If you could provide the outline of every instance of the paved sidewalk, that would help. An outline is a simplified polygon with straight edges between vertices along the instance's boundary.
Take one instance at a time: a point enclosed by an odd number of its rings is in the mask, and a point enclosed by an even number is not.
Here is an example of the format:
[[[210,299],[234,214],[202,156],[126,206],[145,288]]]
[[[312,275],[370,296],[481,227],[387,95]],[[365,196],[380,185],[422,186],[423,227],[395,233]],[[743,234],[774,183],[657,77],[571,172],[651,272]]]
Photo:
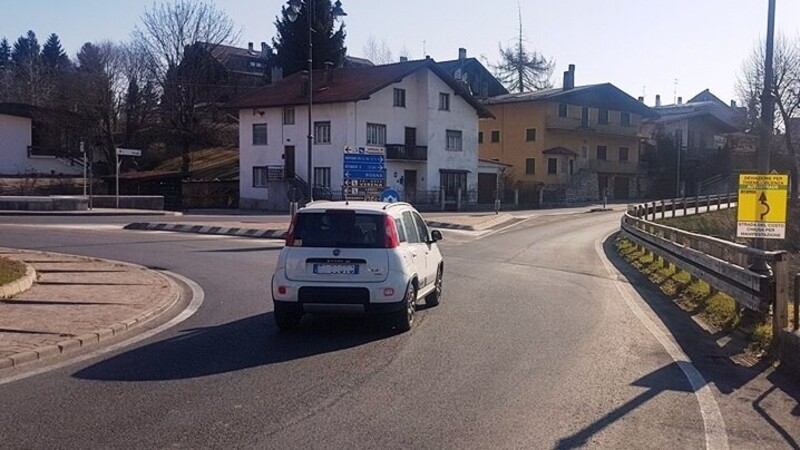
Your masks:
[[[0,370],[59,355],[89,344],[107,339],[126,331],[170,309],[179,299],[180,292],[178,286],[164,275],[136,265],[62,254],[33,252],[0,248],[0,255],[30,264],[37,271],[38,279],[30,289],[9,299],[0,300]]]

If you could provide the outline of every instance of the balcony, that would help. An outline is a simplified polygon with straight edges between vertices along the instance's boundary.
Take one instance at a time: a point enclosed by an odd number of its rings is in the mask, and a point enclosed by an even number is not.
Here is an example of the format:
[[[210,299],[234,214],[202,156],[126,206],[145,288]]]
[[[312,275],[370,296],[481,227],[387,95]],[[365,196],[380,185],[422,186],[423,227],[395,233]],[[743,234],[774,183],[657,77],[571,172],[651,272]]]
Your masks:
[[[426,146],[413,146],[401,144],[386,144],[386,160],[405,161],[427,161],[428,147]]]
[[[582,126],[579,118],[548,116],[546,119],[546,128],[550,131],[563,131],[603,135],[623,136],[630,137],[637,137],[639,133],[638,127],[634,126],[623,126],[617,123],[601,124],[590,121],[588,126]]]
[[[600,173],[631,174],[638,174],[643,172],[644,168],[640,163],[632,161],[620,161],[598,160],[590,160],[588,166],[591,171]]]

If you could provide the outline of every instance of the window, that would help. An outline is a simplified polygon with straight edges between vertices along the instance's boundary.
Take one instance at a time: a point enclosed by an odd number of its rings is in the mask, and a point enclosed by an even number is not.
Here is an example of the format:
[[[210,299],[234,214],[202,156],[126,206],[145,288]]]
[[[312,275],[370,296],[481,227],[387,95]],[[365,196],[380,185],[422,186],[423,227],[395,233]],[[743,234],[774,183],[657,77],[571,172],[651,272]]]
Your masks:
[[[561,104],[558,104],[558,117],[562,117],[564,118],[568,116],[568,105],[563,103],[559,103]]]
[[[366,141],[367,145],[371,145],[384,146],[386,143],[387,128],[386,125],[382,124],[367,123],[366,136]]]
[[[252,187],[266,187],[268,178],[268,166],[253,166],[253,178]]]
[[[453,199],[455,199],[459,190],[462,190],[462,195],[466,194],[467,188],[467,175],[466,171],[454,171],[440,170],[440,186],[444,189],[446,197]]]
[[[393,105],[396,107],[406,107],[406,90],[404,89],[394,88],[394,96]]]
[[[622,112],[621,115],[621,125],[624,126],[630,126],[631,124],[630,118],[630,114],[626,112]]]
[[[482,131],[479,131],[478,136],[478,143],[480,144],[484,143],[483,142],[484,135]]]
[[[586,145],[582,145],[581,148],[581,154],[582,158],[587,159],[588,157],[588,146]]]
[[[254,146],[259,145],[267,145],[267,124],[264,123],[260,124],[252,124],[252,143]]]
[[[619,161],[628,161],[629,159],[629,148],[627,147],[620,147],[619,150]]]
[[[430,241],[430,239],[428,231],[427,226],[422,218],[418,214],[414,213],[413,216],[414,220],[421,242],[426,243]]]
[[[286,107],[283,111],[283,124],[286,125],[291,125],[295,124],[295,109],[292,107]]]
[[[609,122],[609,113],[608,109],[599,109],[598,112],[598,123],[601,124],[608,124]]]
[[[590,122],[589,117],[589,108],[587,107],[582,107],[581,112],[581,126],[584,127],[588,127]]]
[[[526,140],[527,142],[531,142],[536,140],[536,128],[527,128],[526,131]]]
[[[606,160],[607,158],[607,147],[603,145],[598,145],[597,148],[597,159],[600,160]]]
[[[492,130],[491,133],[491,142],[494,143],[499,143],[500,141],[500,131],[498,130]]]
[[[446,149],[448,151],[462,151],[462,132],[458,130],[446,130],[446,140],[447,138]]]
[[[557,162],[557,158],[548,158],[548,174],[557,174],[557,168],[558,166]]]
[[[448,111],[450,110],[449,94],[445,93],[440,93],[439,96],[439,110]]]
[[[398,240],[402,243],[407,242],[406,237],[404,226],[401,219],[396,218],[395,221],[395,227],[397,231],[398,235]]]
[[[331,144],[331,125],[330,121],[322,121],[320,122],[314,122],[314,144]]]
[[[314,185],[329,188],[331,187],[331,167],[314,167]]]
[[[530,175],[536,174],[535,173],[535,158],[526,158],[525,163],[525,174]]]
[[[351,211],[334,211],[298,213],[294,223],[295,246],[308,247],[361,248],[385,248],[385,240],[384,217],[377,214],[364,214]]]
[[[411,212],[404,212],[402,215],[402,221],[404,226],[407,242],[412,243],[419,243],[420,241],[418,231],[413,219]]]

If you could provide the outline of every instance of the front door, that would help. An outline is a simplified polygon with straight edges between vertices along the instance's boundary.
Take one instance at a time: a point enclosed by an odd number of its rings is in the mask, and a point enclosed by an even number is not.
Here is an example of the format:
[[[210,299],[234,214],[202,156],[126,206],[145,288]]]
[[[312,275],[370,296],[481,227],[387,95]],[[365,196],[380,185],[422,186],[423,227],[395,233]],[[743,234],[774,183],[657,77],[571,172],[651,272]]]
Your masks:
[[[294,178],[296,173],[295,162],[295,146],[285,146],[284,153],[284,164],[285,176],[287,179]]]
[[[411,203],[414,203],[416,200],[417,182],[417,170],[405,170],[403,177],[404,201]]]
[[[496,198],[495,194],[497,190],[497,174],[489,173],[478,173],[478,198],[477,200],[479,204],[492,204]]]

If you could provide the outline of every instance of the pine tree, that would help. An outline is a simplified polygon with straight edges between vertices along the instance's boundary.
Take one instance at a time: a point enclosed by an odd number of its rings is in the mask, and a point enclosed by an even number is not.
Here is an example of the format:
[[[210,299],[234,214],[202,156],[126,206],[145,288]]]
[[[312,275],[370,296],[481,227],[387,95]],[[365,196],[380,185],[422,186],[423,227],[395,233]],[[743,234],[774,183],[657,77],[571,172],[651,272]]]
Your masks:
[[[21,37],[15,42],[11,53],[12,67],[11,73],[12,83],[12,95],[16,101],[27,103],[37,106],[45,106],[48,102],[53,90],[51,83],[46,82],[46,78],[41,60],[41,49],[34,31],[29,31],[26,35]]]
[[[342,67],[346,53],[344,23],[335,31],[334,17],[332,13],[333,7],[330,0],[317,0],[313,2],[307,2],[294,22],[290,21],[288,16],[289,6],[282,7],[280,18],[276,18],[277,37],[272,41],[277,53],[276,57],[278,64],[283,70],[284,75],[290,75],[299,71],[307,69],[308,51],[308,35],[309,11],[312,20],[313,70],[323,69],[325,62],[332,62],[335,67]],[[313,10],[309,7],[309,3],[314,5]]]
[[[35,33],[31,30],[29,30],[26,36],[22,36],[15,42],[11,57],[15,64],[17,65],[32,61],[39,62],[41,55],[41,48]]]
[[[0,71],[1,71],[9,67],[11,59],[11,48],[8,40],[4,37],[0,42]]]
[[[11,48],[8,40],[4,37],[0,42],[0,101],[8,101],[11,97],[11,80],[9,75],[11,63]]]
[[[69,66],[70,62],[61,45],[59,37],[54,33],[49,36],[49,37],[42,49],[41,56],[43,65],[50,70],[56,72],[61,72]]]
[[[529,50],[525,46],[525,41],[523,33],[521,8],[519,14],[519,34],[517,42],[513,47],[500,48],[500,63],[494,67],[498,79],[511,91],[521,92],[551,88],[553,84],[550,80],[554,67],[554,63],[538,52]]]

